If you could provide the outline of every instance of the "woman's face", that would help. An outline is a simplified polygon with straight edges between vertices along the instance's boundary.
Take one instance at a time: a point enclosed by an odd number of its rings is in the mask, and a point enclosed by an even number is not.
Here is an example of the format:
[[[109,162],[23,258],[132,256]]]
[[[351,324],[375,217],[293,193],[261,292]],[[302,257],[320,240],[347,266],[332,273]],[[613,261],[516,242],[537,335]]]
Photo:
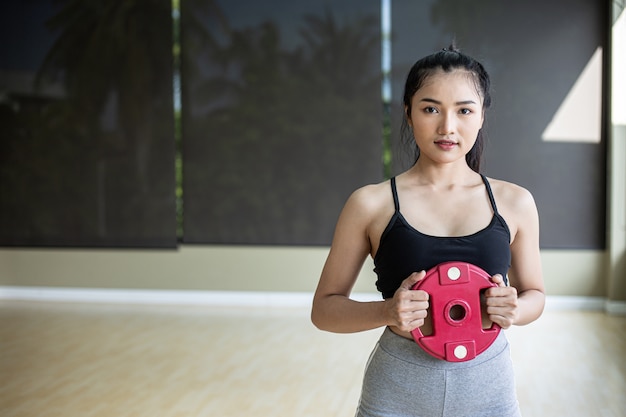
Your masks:
[[[445,72],[441,70],[427,77],[412,98],[408,122],[412,129],[414,138],[420,151],[420,159],[427,158],[436,163],[446,163],[455,162],[461,159],[465,162],[465,156],[473,146],[484,121],[483,108],[483,100],[477,89],[471,74],[463,70],[454,70],[450,72]]]

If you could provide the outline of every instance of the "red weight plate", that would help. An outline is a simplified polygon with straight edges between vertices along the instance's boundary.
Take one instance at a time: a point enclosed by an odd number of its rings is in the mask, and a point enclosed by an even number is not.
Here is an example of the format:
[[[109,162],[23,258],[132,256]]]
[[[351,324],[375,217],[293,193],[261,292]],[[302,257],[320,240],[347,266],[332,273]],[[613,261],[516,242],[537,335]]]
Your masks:
[[[413,286],[414,290],[420,289],[426,291],[430,298],[430,316],[432,323],[432,334],[426,336],[422,334],[421,329],[417,328],[411,332],[414,339],[426,352],[437,358],[452,362],[461,362],[471,360],[488,348],[500,333],[500,327],[495,323],[488,329],[482,329],[482,323],[480,297],[481,290],[496,286],[490,279],[490,275],[477,266],[463,262],[447,262],[438,265],[427,272],[425,277]]]

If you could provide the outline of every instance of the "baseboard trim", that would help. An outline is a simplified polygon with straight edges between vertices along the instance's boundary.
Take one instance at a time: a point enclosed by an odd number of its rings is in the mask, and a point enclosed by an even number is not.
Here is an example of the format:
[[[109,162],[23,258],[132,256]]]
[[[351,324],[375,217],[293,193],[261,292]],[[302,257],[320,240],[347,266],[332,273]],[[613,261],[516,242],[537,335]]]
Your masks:
[[[615,315],[626,316],[626,302],[622,301],[612,301],[610,300],[606,302],[606,310],[608,314]]]
[[[602,297],[565,296],[547,296],[546,299],[545,310],[548,311],[577,310],[600,311],[605,310],[606,304],[606,299]]]
[[[228,306],[251,306],[260,307],[269,306],[292,307],[303,306],[310,302],[311,295],[304,293],[255,292],[223,291],[167,290],[121,289],[58,288],[48,287],[0,287],[0,300],[38,301],[61,302],[75,302],[125,304],[152,304],[185,305]]]
[[[129,289],[108,289],[39,287],[0,286],[0,300],[95,303],[132,304],[197,305],[223,307],[310,307],[313,293],[301,292],[227,291],[175,290]],[[546,302],[546,311],[578,310],[601,311],[618,315],[626,315],[626,301],[611,301],[601,297],[559,296],[548,296]],[[371,301],[380,300],[380,295],[375,293],[357,293],[352,295],[354,299],[361,301]]]

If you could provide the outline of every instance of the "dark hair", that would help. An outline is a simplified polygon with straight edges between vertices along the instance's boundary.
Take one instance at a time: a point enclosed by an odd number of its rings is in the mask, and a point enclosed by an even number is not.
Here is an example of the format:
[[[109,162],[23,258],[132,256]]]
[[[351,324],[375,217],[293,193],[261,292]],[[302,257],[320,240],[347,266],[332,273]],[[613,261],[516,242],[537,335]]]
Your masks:
[[[457,69],[465,70],[472,75],[478,92],[483,100],[483,112],[491,105],[490,86],[490,78],[482,64],[473,58],[460,52],[453,44],[452,45],[437,52],[418,60],[412,67],[407,77],[404,90],[403,102],[406,112],[402,123],[401,134],[405,141],[413,144],[415,152],[415,161],[419,156],[419,151],[410,132],[407,120],[411,113],[411,101],[414,94],[420,89],[427,78],[439,70],[447,72]],[[478,133],[475,144],[466,156],[466,160],[471,169],[479,173],[484,143],[482,128]]]

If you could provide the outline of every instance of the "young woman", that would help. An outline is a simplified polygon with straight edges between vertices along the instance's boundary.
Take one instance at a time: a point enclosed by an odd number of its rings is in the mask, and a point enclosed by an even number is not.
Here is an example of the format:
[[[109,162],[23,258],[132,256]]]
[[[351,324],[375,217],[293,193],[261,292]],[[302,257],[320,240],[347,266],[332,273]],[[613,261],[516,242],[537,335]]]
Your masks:
[[[405,126],[419,155],[411,168],[389,181],[360,188],[351,195],[340,215],[330,251],[313,300],[312,321],[320,329],[342,334],[386,327],[367,364],[357,417],[408,416],[472,416],[507,417],[520,415],[516,394],[508,343],[503,331],[480,356],[465,362],[449,362],[437,359],[424,351],[414,341],[410,332],[419,326],[424,334],[431,333],[431,323],[428,317],[429,293],[411,289],[427,270],[445,261],[469,262],[487,271],[496,285],[485,292],[483,319],[499,324],[503,329],[532,322],[542,314],[545,299],[539,249],[539,222],[535,203],[530,193],[517,185],[483,176],[479,170],[483,140],[481,132],[486,110],[490,106],[489,76],[479,62],[451,47],[425,57],[415,63],[407,77],[404,94]],[[350,299],[351,290],[368,254],[373,258],[378,279],[376,285],[384,300],[376,302],[360,302]]]

